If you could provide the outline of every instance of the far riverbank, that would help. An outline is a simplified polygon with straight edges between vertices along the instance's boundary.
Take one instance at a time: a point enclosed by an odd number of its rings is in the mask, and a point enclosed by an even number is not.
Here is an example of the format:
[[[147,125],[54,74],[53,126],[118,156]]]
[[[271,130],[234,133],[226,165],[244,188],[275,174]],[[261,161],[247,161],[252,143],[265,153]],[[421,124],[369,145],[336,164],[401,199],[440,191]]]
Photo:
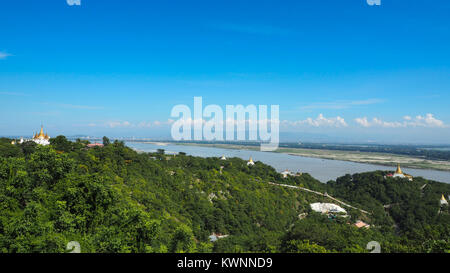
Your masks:
[[[373,153],[365,152],[343,151],[336,150],[316,149],[286,148],[280,148],[273,152],[287,154],[294,156],[298,156],[334,160],[346,161],[358,163],[371,164],[390,167],[400,164],[404,167],[417,169],[446,171],[450,173],[450,161],[430,160],[416,157],[399,155],[386,153]],[[259,147],[253,146],[226,144],[210,144],[188,143],[172,143],[178,145],[209,147],[225,149],[243,150],[254,151],[259,151]]]
[[[291,155],[287,153],[273,152],[262,152],[257,149],[236,149],[215,147],[199,145],[167,143],[161,144],[137,142],[126,142],[126,145],[137,150],[145,152],[155,152],[159,149],[164,149],[167,154],[175,154],[182,152],[192,156],[209,157],[220,157],[223,155],[226,157],[238,157],[247,160],[252,157],[254,161],[260,161],[273,167],[278,171],[283,171],[287,169],[294,172],[299,172],[308,173],[323,183],[337,178],[346,174],[350,174],[383,170],[395,171],[395,166],[385,166],[373,164],[351,162],[349,161],[324,159],[315,157],[308,157],[297,155]],[[450,183],[450,172],[427,169],[408,168],[407,166],[401,166],[405,173],[415,176],[421,176],[427,179],[446,183]]]

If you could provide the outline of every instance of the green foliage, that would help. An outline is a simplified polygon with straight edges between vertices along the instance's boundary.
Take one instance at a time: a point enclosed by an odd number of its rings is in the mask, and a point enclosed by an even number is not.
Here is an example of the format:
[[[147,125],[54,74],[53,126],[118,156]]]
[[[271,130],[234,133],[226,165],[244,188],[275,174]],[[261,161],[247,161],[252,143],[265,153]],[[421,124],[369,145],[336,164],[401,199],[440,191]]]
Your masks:
[[[73,143],[70,141],[64,136],[62,136],[60,135],[55,138],[51,138],[50,141],[51,144],[55,150],[59,151],[68,152],[72,151],[72,150],[74,147]]]
[[[110,144],[110,139],[108,137],[104,136],[102,140],[103,140],[103,145],[106,146]]]
[[[312,244],[307,240],[301,240],[303,241],[295,240],[291,240],[286,243],[286,252],[289,253],[328,253],[327,249],[314,243]]]
[[[384,252],[449,252],[449,212],[447,207],[439,208],[438,201],[441,193],[449,193],[449,185],[417,178],[414,182],[384,178],[382,172],[348,175],[326,184],[321,183],[307,174],[283,179],[273,168],[258,162],[250,167],[240,158],[221,159],[192,157],[185,154],[165,155],[163,150],[153,153],[138,153],[116,140],[112,144],[106,136],[103,140],[104,147],[86,148],[87,141],[68,141],[63,135],[51,139],[51,146],[36,146],[33,142],[11,145],[11,139],[0,139],[0,252],[66,252],[67,243],[74,240],[80,243],[82,252],[238,252],[290,252],[313,253],[338,252],[366,252],[366,244],[371,241],[379,241]],[[350,210],[351,219],[339,218],[332,220],[311,211],[309,203],[328,201],[323,197],[293,189],[271,185],[267,182],[298,185],[330,194],[373,213],[369,216]],[[369,229],[358,229],[350,224],[360,218],[374,226]],[[208,238],[212,233],[228,235],[214,242]],[[299,220],[299,213],[309,213],[305,219]],[[393,204],[388,211],[382,207],[386,204]]]

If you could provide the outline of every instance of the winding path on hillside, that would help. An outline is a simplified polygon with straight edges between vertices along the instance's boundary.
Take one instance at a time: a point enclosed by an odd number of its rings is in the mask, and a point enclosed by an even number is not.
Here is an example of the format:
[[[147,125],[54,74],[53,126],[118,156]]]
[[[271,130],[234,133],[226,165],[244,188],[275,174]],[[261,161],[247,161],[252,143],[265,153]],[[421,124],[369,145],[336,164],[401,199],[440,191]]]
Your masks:
[[[323,193],[315,191],[305,188],[297,186],[290,185],[284,184],[280,184],[271,182],[267,182],[271,185],[296,189],[312,193],[318,195],[326,197],[334,201],[339,203],[344,206],[354,209],[358,210],[363,213],[368,214],[370,215],[371,213],[361,209],[355,207],[350,205],[331,196],[325,192],[326,193]]]

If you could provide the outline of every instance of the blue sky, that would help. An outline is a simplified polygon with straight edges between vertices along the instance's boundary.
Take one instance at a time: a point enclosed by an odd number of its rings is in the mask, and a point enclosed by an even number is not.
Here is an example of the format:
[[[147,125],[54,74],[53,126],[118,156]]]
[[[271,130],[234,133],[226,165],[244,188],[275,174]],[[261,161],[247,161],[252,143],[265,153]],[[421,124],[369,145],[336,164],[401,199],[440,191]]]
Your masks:
[[[68,5],[65,0],[29,1],[0,1],[0,135],[29,135],[43,123],[50,135],[73,134],[164,137],[170,133],[169,121],[171,108],[177,104],[193,105],[193,96],[202,96],[204,104],[280,105],[281,130],[301,140],[303,135],[321,135],[333,140],[415,143],[450,143],[450,0],[425,1],[382,0],[380,6],[368,6],[365,0],[337,1],[194,1],[103,1],[81,0],[81,5]]]

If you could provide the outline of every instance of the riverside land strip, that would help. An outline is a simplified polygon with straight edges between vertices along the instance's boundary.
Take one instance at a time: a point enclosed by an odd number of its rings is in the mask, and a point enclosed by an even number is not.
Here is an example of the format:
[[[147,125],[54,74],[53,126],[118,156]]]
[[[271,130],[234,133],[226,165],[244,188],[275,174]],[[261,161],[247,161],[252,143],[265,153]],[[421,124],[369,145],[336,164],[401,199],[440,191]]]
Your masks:
[[[384,146],[359,146],[337,145],[320,144],[302,145],[309,148],[289,147],[285,147],[297,144],[286,144],[280,144],[280,147],[274,152],[306,157],[319,158],[333,160],[338,160],[387,166],[395,166],[399,163],[408,168],[423,169],[431,169],[445,171],[450,171],[450,160],[446,159],[447,153],[450,158],[450,152],[445,150],[437,151],[430,147],[422,148],[408,148],[408,150],[397,148],[398,149],[391,148],[397,146],[385,146],[384,152],[377,152]],[[251,144],[242,144],[220,143],[216,144],[197,142],[176,142],[173,144],[184,145],[199,146],[241,150],[258,150],[258,147]],[[434,152],[438,155],[429,155]]]

